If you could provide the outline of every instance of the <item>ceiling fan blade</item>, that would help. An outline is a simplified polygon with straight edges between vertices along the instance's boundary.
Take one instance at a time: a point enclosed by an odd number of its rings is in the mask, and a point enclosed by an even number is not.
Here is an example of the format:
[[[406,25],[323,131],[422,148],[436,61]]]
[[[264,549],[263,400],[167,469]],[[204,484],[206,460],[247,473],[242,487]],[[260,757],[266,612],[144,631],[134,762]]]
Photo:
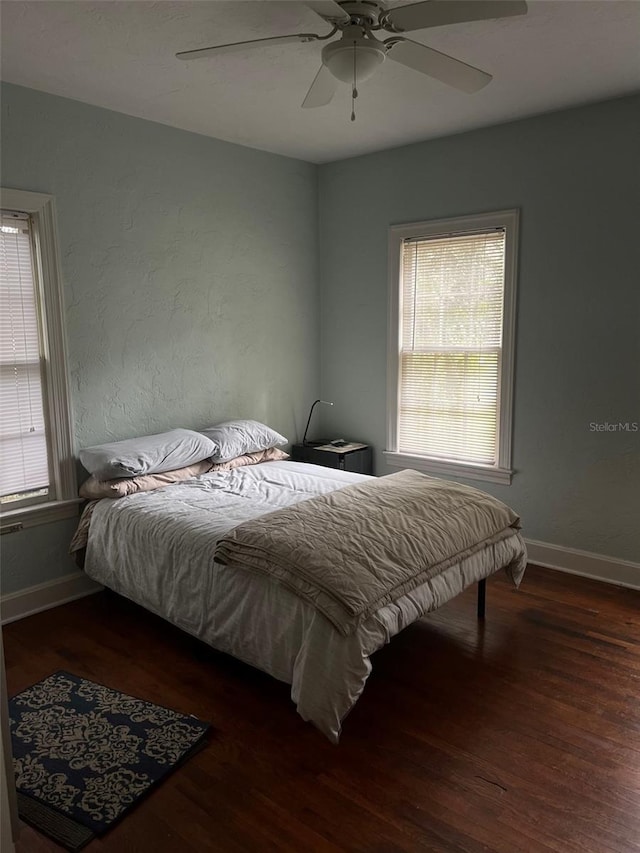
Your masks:
[[[332,99],[338,87],[338,80],[331,73],[327,67],[323,64],[317,74],[312,83],[302,104],[302,108],[314,108],[327,105]]]
[[[492,75],[445,54],[411,40],[402,38],[397,40],[392,39],[386,40],[389,44],[387,55],[390,59],[434,78],[441,82],[468,93],[477,91],[489,83],[492,79]]]
[[[250,48],[289,43],[314,41],[320,38],[317,34],[301,33],[300,34],[286,35],[212,46],[193,50],[185,51],[176,53],[176,57],[182,60],[188,60],[201,58],[217,54],[222,54],[239,51]]]
[[[428,0],[426,1],[395,8],[386,13],[385,20],[394,31],[409,31],[458,23],[499,18],[527,14],[527,3],[522,0]]]
[[[311,9],[324,19],[333,23],[337,22],[346,23],[350,21],[350,15],[340,6],[333,0],[309,0],[304,4]]]

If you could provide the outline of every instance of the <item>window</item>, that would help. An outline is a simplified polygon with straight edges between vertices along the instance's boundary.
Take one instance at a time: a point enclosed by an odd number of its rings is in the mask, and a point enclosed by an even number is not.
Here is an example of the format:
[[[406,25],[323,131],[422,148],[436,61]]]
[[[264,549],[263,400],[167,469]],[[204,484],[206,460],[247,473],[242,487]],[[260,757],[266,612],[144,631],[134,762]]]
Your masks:
[[[2,209],[0,221],[0,507],[4,529],[55,520],[77,514],[77,506],[65,355],[62,302],[58,270],[53,200],[50,196],[14,190],[2,190]]]
[[[517,210],[391,228],[390,243],[389,411],[387,461],[393,466],[414,467],[435,473],[505,483],[511,482],[511,424],[514,347]]]

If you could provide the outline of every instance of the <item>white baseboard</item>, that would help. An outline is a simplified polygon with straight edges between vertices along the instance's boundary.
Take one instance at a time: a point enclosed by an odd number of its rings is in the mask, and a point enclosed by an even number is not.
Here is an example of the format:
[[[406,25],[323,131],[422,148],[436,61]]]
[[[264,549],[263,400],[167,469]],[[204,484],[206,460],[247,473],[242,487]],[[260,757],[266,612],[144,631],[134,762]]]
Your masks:
[[[60,578],[5,595],[0,598],[0,612],[2,624],[6,624],[91,594],[100,591],[102,587],[82,572],[74,572]]]
[[[640,563],[633,562],[561,546],[525,539],[528,555],[528,561],[533,564],[617,585],[640,590]]]
[[[570,548],[526,539],[529,563],[609,583],[640,590],[640,564]],[[81,572],[74,572],[63,577],[0,597],[1,624],[6,624],[100,591],[103,587]]]

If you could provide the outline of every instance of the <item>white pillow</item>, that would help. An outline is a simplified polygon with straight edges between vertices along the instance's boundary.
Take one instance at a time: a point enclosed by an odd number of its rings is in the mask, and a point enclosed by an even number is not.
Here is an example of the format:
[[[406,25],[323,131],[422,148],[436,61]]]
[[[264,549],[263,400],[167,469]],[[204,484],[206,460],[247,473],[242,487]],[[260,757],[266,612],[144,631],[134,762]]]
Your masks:
[[[194,464],[217,454],[219,450],[214,442],[201,433],[185,429],[176,429],[165,433],[135,438],[82,449],[79,455],[82,463],[89,473],[101,480],[130,477],[175,470]]]
[[[261,423],[253,420],[234,420],[215,425],[201,431],[203,435],[209,438],[217,447],[217,452],[212,461],[218,463],[226,462],[240,456],[287,444],[287,439],[276,431]]]

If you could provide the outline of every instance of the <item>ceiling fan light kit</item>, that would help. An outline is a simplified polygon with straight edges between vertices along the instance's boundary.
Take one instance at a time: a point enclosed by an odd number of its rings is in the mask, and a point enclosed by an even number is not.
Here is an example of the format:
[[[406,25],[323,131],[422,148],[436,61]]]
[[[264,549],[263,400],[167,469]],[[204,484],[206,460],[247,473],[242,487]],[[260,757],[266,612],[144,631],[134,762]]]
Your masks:
[[[180,52],[176,56],[181,59],[194,59],[256,47],[295,42],[328,41],[322,51],[322,64],[302,104],[303,108],[315,108],[329,104],[338,87],[338,81],[352,86],[352,120],[355,119],[354,101],[358,95],[357,84],[371,77],[387,58],[466,93],[477,92],[493,79],[490,74],[420,43],[404,37],[405,32],[467,22],[500,18],[527,14],[526,0],[427,0],[389,9],[375,0],[309,0],[305,4],[333,28],[328,34],[302,33],[271,37]],[[372,33],[385,30],[392,35],[383,41],[376,38]],[[340,39],[328,42],[339,31]]]
[[[327,43],[322,50],[322,62],[339,81],[352,84],[354,77],[354,60],[357,81],[361,82],[371,77],[385,58],[387,49],[385,45],[373,38],[360,36],[357,27],[348,27],[349,31],[353,30],[357,33],[345,32],[340,41]]]

